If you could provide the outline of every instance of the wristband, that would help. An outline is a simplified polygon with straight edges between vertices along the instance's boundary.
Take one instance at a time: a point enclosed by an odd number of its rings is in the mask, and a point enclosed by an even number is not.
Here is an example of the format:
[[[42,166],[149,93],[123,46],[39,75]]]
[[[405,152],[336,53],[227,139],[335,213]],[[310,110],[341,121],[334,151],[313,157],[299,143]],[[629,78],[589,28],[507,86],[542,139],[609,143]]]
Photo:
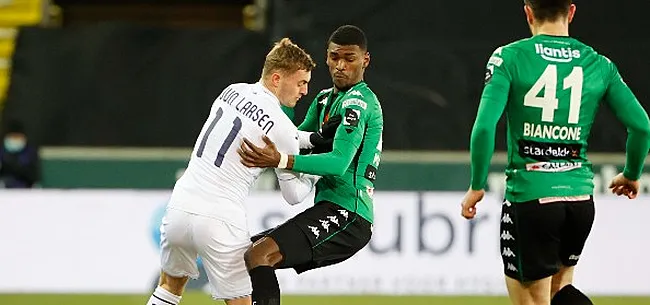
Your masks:
[[[288,164],[288,155],[284,153],[280,152],[280,160],[277,166],[277,168],[282,169],[286,169],[286,168]]]

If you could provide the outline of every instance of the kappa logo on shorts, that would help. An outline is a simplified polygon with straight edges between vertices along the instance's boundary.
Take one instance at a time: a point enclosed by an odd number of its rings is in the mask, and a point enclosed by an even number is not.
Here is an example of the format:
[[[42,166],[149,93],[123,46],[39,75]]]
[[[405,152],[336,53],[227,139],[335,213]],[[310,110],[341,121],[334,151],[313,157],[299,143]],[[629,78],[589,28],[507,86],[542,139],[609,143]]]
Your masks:
[[[506,212],[503,216],[501,221],[504,223],[508,223],[513,224],[513,222],[509,214],[507,213]]]
[[[502,254],[503,256],[508,257],[516,257],[515,253],[508,247],[507,247],[503,249]]]
[[[504,206],[510,207],[511,205],[511,203],[509,201],[505,200],[502,205],[506,205]]]
[[[339,224],[338,218],[335,216],[327,216],[327,219],[331,222],[337,225],[337,226],[341,226]]]
[[[507,265],[507,269],[511,271],[517,272],[518,271],[516,267],[511,263],[508,263]]]
[[[340,214],[344,217],[347,222],[349,215],[347,210],[338,210]]]
[[[506,240],[515,240],[515,238],[511,235],[509,231],[506,230],[501,233],[501,239]]]
[[[570,255],[569,258],[569,260],[575,260],[575,261],[579,260],[580,256],[581,255]]]
[[[314,235],[316,239],[318,239],[320,235],[320,232],[318,228],[313,226],[309,226],[307,227],[311,230]]]
[[[329,232],[329,221],[325,220],[319,220],[319,223],[320,221],[322,227],[327,231],[325,232]]]

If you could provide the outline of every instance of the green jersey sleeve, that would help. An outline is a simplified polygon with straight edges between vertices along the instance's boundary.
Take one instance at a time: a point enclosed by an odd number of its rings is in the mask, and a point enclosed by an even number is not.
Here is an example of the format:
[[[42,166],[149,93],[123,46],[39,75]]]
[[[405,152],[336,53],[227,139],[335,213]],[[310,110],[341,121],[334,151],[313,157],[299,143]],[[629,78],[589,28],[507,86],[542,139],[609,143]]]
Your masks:
[[[650,147],[650,121],[647,113],[628,86],[623,80],[614,63],[605,58],[609,64],[611,78],[604,97],[606,101],[616,116],[624,125],[627,128],[628,134],[626,145],[626,165],[623,173],[626,178],[633,180],[638,180],[642,173],[644,162]]]
[[[511,79],[511,75],[507,68],[508,62],[505,61],[504,52],[508,52],[507,49],[498,48],[489,59],[486,70],[485,86],[481,98],[471,135],[470,146],[471,170],[471,189],[476,190],[480,190],[484,188],[487,180],[490,162],[494,151],[495,145],[496,126],[506,107],[510,89]]]
[[[328,153],[311,155],[295,155],[293,170],[300,172],[322,176],[329,175],[339,176],[343,175],[350,165],[355,156],[364,136],[368,114],[366,103],[353,97],[342,102],[342,107],[341,111],[343,115],[342,122],[338,128],[334,138],[332,151]]]
[[[299,125],[298,130],[312,132],[317,132],[319,128],[319,124],[318,101],[318,95],[312,103],[309,108],[302,123]]]

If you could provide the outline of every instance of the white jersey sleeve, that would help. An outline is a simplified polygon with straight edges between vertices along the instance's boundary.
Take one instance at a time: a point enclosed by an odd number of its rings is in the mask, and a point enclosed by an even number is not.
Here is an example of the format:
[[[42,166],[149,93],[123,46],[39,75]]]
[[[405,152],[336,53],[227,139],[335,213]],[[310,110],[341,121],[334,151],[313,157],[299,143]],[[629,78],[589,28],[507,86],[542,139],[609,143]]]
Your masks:
[[[299,173],[288,170],[275,168],[275,172],[277,176],[281,192],[286,202],[292,205],[300,203],[309,195],[320,177],[317,176]],[[278,151],[290,155],[295,155],[299,154],[300,133],[292,122],[287,117],[273,134],[274,138],[270,136],[271,140],[275,143]]]

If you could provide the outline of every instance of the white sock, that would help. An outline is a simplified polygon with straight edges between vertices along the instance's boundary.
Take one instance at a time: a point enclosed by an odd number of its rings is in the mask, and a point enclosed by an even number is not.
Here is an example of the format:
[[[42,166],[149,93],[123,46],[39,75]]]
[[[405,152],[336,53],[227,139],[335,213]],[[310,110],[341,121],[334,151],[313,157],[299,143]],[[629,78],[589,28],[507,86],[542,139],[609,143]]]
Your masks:
[[[158,286],[153,293],[148,302],[147,305],[177,305],[180,301],[182,296],[177,296],[166,290],[160,286]]]

